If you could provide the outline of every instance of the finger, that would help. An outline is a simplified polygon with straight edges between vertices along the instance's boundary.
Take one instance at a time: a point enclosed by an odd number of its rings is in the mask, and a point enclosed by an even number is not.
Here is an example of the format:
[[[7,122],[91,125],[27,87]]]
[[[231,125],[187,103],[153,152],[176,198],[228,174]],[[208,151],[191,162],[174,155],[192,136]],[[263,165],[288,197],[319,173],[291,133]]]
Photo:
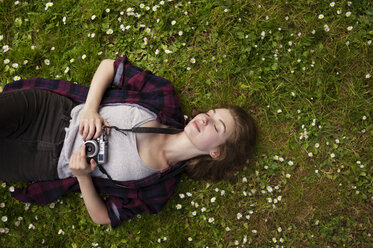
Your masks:
[[[110,124],[104,119],[103,121],[105,126],[110,126]],[[110,133],[110,128],[107,128],[106,130],[106,134],[109,135]]]
[[[96,120],[96,132],[94,138],[95,139],[96,139],[101,135],[102,129],[102,125],[101,120]]]
[[[77,153],[78,153],[78,158],[79,164],[80,164],[82,169],[85,169],[87,167],[86,154],[86,148],[85,144],[83,144]]]
[[[85,157],[86,155],[86,146],[87,145],[83,144],[80,149],[80,155]]]
[[[94,159],[91,159],[90,162],[90,167],[91,171],[95,170],[95,169],[97,166],[98,165]]]
[[[79,128],[79,132],[81,136],[82,134],[82,138],[84,134],[85,123],[83,120],[81,123],[80,121]]]
[[[83,122],[80,122],[79,125],[79,132],[81,136],[83,133],[83,129],[84,127]]]
[[[92,139],[94,135],[96,128],[96,126],[95,126],[93,121],[91,121],[89,125],[89,131],[87,137],[88,140]]]
[[[84,124],[83,129],[82,137],[85,142],[87,139],[87,138],[89,127],[87,124]]]

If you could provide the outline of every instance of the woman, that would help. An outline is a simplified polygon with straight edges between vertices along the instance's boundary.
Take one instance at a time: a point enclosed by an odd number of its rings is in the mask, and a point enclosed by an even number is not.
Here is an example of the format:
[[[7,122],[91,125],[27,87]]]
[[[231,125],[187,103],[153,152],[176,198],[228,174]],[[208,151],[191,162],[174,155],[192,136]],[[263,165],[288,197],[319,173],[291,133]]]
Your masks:
[[[123,221],[141,212],[156,213],[161,210],[173,193],[180,178],[180,171],[185,168],[191,177],[218,180],[231,175],[243,165],[254,148],[256,140],[256,128],[253,120],[245,111],[237,107],[214,109],[196,116],[182,130],[184,120],[180,105],[170,82],[132,65],[125,56],[114,60],[103,60],[93,77],[90,88],[60,80],[34,79],[22,80],[6,85],[0,99],[0,107],[6,104],[12,108],[1,107],[0,136],[0,156],[8,158],[0,165],[0,179],[7,181],[38,181],[22,190],[18,189],[11,194],[20,201],[46,204],[69,192],[81,192],[88,211],[93,221],[98,224],[111,224],[114,228]],[[98,171],[96,159],[87,159],[85,141],[102,137],[103,133],[103,126],[115,126],[119,128],[144,127],[156,128],[166,130],[171,127],[181,129],[175,134],[147,132],[143,133],[121,132],[111,129],[105,129],[105,135],[109,138],[108,162],[104,164],[105,172]],[[99,196],[100,192],[109,195],[104,200]],[[22,114],[15,115],[15,111]]]

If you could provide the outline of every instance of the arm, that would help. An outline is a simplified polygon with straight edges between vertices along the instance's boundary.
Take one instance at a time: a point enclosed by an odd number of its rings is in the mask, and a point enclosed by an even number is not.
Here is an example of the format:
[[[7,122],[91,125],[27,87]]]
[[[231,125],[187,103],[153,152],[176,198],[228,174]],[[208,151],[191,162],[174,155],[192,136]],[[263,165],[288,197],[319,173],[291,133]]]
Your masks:
[[[92,181],[90,173],[95,169],[97,165],[95,161],[92,158],[89,165],[86,161],[85,146],[84,144],[82,147],[71,156],[69,166],[72,171],[77,178],[83,198],[84,202],[89,214],[93,221],[97,224],[110,224],[110,220],[106,206],[103,201],[97,193]]]
[[[84,140],[95,139],[99,137],[101,133],[102,127],[102,122],[105,125],[109,125],[98,113],[98,109],[104,93],[111,83],[113,79],[114,75],[114,68],[113,64],[114,60],[106,59],[101,62],[94,75],[92,79],[91,85],[88,94],[86,102],[81,114],[80,119],[79,132],[82,136]]]

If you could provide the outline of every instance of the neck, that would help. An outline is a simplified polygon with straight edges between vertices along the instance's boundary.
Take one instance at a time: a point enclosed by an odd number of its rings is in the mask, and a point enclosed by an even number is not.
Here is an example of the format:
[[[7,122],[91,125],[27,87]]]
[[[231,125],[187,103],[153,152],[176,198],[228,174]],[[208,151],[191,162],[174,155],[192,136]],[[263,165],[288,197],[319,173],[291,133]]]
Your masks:
[[[191,143],[189,139],[186,135],[184,131],[183,132],[173,135],[167,135],[163,148],[163,152],[164,152],[167,163],[171,166],[181,161],[184,161],[201,155],[206,154],[199,150]]]

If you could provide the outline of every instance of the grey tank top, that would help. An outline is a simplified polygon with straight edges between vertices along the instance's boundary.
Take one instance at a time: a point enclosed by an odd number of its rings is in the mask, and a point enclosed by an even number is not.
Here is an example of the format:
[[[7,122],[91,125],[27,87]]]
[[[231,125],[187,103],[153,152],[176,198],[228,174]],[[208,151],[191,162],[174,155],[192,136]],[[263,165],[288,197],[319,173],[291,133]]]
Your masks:
[[[148,167],[142,162],[137,149],[136,134],[131,132],[127,132],[127,136],[111,128],[108,140],[108,161],[103,166],[111,177],[115,180],[124,181],[141,179],[150,175],[158,171]],[[135,104],[113,104],[103,106],[99,109],[99,113],[103,118],[107,120],[110,126],[116,126],[122,129],[136,127],[148,122],[156,119],[156,115],[147,109]],[[58,177],[61,179],[74,176],[69,167],[69,160],[72,154],[84,144],[82,137],[79,133],[79,124],[80,114],[85,104],[82,104],[75,107],[71,112],[71,119],[69,127],[66,130],[66,134],[57,167]],[[92,176],[107,178],[97,167],[92,173]]]

